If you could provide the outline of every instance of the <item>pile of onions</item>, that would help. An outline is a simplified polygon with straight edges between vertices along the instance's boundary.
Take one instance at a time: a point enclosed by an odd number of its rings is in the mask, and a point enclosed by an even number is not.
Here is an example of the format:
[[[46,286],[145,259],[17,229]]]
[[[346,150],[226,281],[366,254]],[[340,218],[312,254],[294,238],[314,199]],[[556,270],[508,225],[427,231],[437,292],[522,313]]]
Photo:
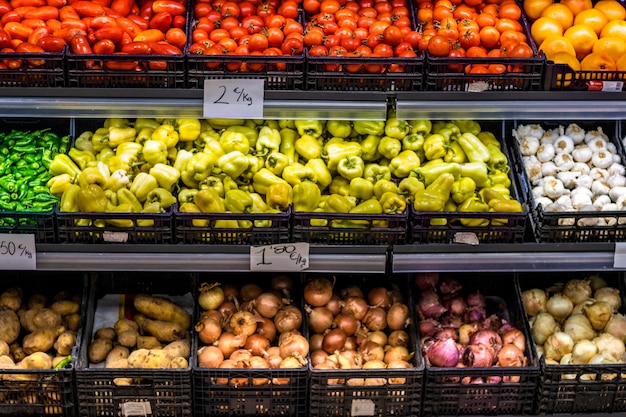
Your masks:
[[[238,287],[216,283],[211,284],[203,283],[199,290],[199,304],[203,310],[194,329],[199,340],[198,365],[204,368],[268,369],[273,368],[300,368],[307,365],[307,359],[309,352],[309,340],[300,333],[303,320],[303,312],[292,302],[291,293],[294,284],[289,276],[279,275],[271,279],[269,288],[263,289],[258,284],[250,283]],[[288,377],[272,378],[251,373],[249,378],[216,378],[215,383],[236,386],[276,384],[287,384],[291,381]]]
[[[428,366],[452,368],[519,367],[527,366],[528,360],[526,354],[526,339],[524,333],[502,318],[504,311],[493,313],[487,312],[485,296],[478,290],[465,291],[460,281],[451,276],[440,276],[436,273],[419,273],[414,276],[417,293],[416,311],[420,321],[418,325],[422,350]],[[493,383],[503,381],[516,381],[516,375],[507,377],[463,378],[461,380],[468,383]]]
[[[338,289],[334,280],[321,275],[312,279],[305,284],[303,296],[306,303],[305,308],[310,334],[311,364],[316,370],[403,369],[413,367],[412,360],[414,353],[411,348],[407,329],[411,322],[409,308],[398,290],[377,286],[365,292],[358,286],[348,286]],[[328,384],[345,384],[353,386],[378,386],[387,384],[394,385],[406,383],[406,379],[400,374],[388,378],[374,377],[358,377],[345,379],[333,378],[328,380]]]
[[[626,352],[626,316],[619,311],[622,305],[620,291],[608,285],[606,280],[595,274],[582,279],[571,279],[563,283],[559,283],[548,288],[532,288],[521,292],[525,311],[530,320],[533,338],[539,354],[544,356],[547,365],[609,364],[624,363]],[[596,375],[582,375],[582,379],[594,379]],[[570,378],[577,376],[568,374],[563,377]]]

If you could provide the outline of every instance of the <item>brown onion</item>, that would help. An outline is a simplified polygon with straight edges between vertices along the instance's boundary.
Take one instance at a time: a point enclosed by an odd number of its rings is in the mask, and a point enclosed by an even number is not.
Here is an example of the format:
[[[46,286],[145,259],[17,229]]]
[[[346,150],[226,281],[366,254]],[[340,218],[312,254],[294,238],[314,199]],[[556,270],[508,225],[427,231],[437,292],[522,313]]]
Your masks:
[[[232,315],[233,314],[237,311],[237,307],[236,306],[233,302],[229,301],[225,301],[217,309],[225,320],[229,320]]]
[[[326,306],[322,306],[313,308],[307,307],[308,316],[309,320],[309,329],[314,333],[322,333],[328,329],[333,323],[334,318],[332,313]]]
[[[311,365],[314,367],[318,364],[323,363],[327,361],[329,356],[325,351],[321,349],[316,349],[318,350],[312,350],[310,354]]]
[[[362,355],[364,362],[368,362],[372,360],[376,360],[383,361],[384,357],[384,350],[383,346],[371,341],[367,341],[360,345],[357,351]]]
[[[283,359],[279,365],[279,368],[285,369],[289,369],[300,368],[306,364],[302,362],[303,360],[295,356],[290,356]],[[285,377],[283,378],[273,378],[271,382],[275,385],[285,385],[291,383],[291,378]]]
[[[333,294],[330,301],[324,306],[329,309],[332,313],[334,315],[338,315],[341,311],[342,305],[340,297],[337,294]]]
[[[278,368],[283,359],[277,354],[275,355],[270,355],[266,357],[267,362],[269,367],[272,368]]]
[[[218,340],[222,333],[222,327],[218,321],[208,318],[204,318],[196,324],[194,328],[198,335],[198,338],[205,344],[212,344]]]
[[[386,333],[382,331],[369,331],[367,335],[367,340],[375,342],[382,346],[383,346],[387,345],[388,341],[388,337]]]
[[[274,322],[270,319],[266,318],[259,318],[257,324],[257,328],[256,333],[257,333],[267,338],[271,344],[275,340],[277,332]]]
[[[406,347],[400,346],[396,346],[394,347],[387,347],[384,356],[383,361],[388,364],[388,363],[401,360],[408,361],[413,357],[413,353],[410,353]]]
[[[217,368],[224,359],[224,355],[222,351],[216,346],[203,346],[197,351],[198,357],[198,366],[205,368]]]
[[[387,344],[391,346],[401,346],[408,347],[410,339],[409,340],[409,335],[406,331],[402,330],[395,330],[389,334]]]
[[[387,315],[385,310],[380,307],[370,307],[362,322],[369,330],[373,331],[382,330],[387,327],[387,323],[386,319]]]
[[[313,351],[314,350],[321,350],[322,348],[322,343],[324,336],[324,334],[312,334],[309,338],[310,349]]]
[[[343,288],[340,292],[341,298],[344,299],[351,297],[355,297],[364,298],[364,294],[361,289],[357,286],[350,286]]]
[[[231,301],[239,299],[239,295],[240,293],[239,289],[235,286],[230,284],[223,284],[222,287],[225,296],[225,300],[227,300]]]
[[[492,354],[493,350],[488,346],[481,343],[477,343],[475,344],[471,344],[466,347],[461,359],[466,366],[471,367],[488,367],[493,365],[497,357]]]
[[[318,277],[312,279],[306,283],[303,292],[303,297],[307,303],[315,307],[323,306],[331,300],[333,293],[333,283],[329,279],[322,277]]]
[[[249,283],[242,286],[239,292],[240,299],[243,301],[249,301],[254,299],[258,297],[263,291],[261,287],[257,284],[253,283]]]
[[[505,344],[502,348],[498,354],[497,359],[499,365],[504,367],[511,366],[518,367],[525,366],[526,362],[523,351],[513,344]]]
[[[214,320],[219,323],[222,324],[224,320],[224,318],[222,314],[221,314],[219,310],[210,310],[208,311],[204,311],[201,315],[199,319],[199,322],[204,321],[202,320],[209,319]]]
[[[209,284],[204,282],[200,285],[198,299],[198,303],[202,309],[207,310],[212,310],[218,308],[225,298],[223,290],[219,283],[215,283]]]
[[[521,330],[517,329],[513,329],[506,332],[502,335],[502,341],[503,345],[513,344],[523,352],[525,351],[525,335]]]
[[[372,289],[368,292],[367,299],[370,306],[376,307],[380,307],[384,309],[388,309],[392,303],[392,298],[390,292],[386,288],[382,287],[376,287]]]
[[[269,292],[265,292],[257,296],[253,301],[253,306],[256,311],[261,317],[268,318],[273,318],[281,307],[282,303],[281,299],[273,293]]]
[[[340,329],[336,328],[327,332],[324,336],[322,343],[322,348],[325,352],[332,355],[335,351],[340,350],[344,347],[346,341],[347,335]]]
[[[254,369],[265,369],[269,368],[269,363],[263,358],[259,356],[252,356],[247,363],[245,368]],[[266,385],[270,383],[270,378],[252,378],[252,385],[258,386],[259,385]]]
[[[300,331],[296,329],[288,331],[279,334],[278,342],[279,346],[285,340],[291,336],[294,335],[301,335]]]
[[[332,325],[335,327],[342,329],[347,336],[353,336],[357,329],[358,329],[359,323],[353,315],[345,313],[340,313],[333,318]]]
[[[220,363],[218,367],[218,368],[223,369],[230,369],[239,368],[240,366],[235,361],[228,359],[226,359]],[[223,378],[216,378],[215,383],[221,385],[227,385],[229,382],[229,378],[225,377]],[[242,385],[247,383],[247,381],[242,381],[236,380],[238,385],[240,381]],[[231,383],[233,383],[232,380]]]
[[[256,333],[247,338],[244,348],[250,351],[253,355],[258,356],[262,356],[266,354],[267,350],[270,346],[269,340],[264,336],[260,334]]]
[[[344,303],[341,312],[351,314],[358,320],[362,320],[368,312],[369,307],[366,300],[361,297],[354,296],[350,296],[344,299]]]
[[[257,328],[257,318],[251,312],[247,311],[238,311],[232,315],[229,321],[229,325],[235,335],[242,335],[249,336],[255,333]]]
[[[408,361],[398,360],[396,361],[388,362],[387,365],[387,369],[403,369],[412,368],[412,366]],[[389,384],[402,384],[406,383],[406,378],[398,377],[392,377],[394,378],[389,378]],[[391,376],[395,373],[391,372]]]
[[[307,356],[309,352],[309,342],[304,336],[300,335],[293,335],[283,341],[279,346],[280,350],[280,355],[283,359],[289,356],[298,355],[303,358]]]
[[[356,350],[352,349],[344,349],[339,352],[340,356],[346,359],[347,359],[350,364],[351,368],[359,368],[363,365],[363,360],[361,356]]]
[[[284,275],[277,275],[272,278],[270,283],[270,287],[275,290],[279,291],[286,295],[290,295],[289,294],[293,288],[293,281],[290,276]]]
[[[223,332],[220,337],[214,344],[223,352],[225,358],[228,359],[233,352],[238,349],[244,346],[247,338],[247,336],[243,335],[236,335],[230,332]]]
[[[391,306],[387,312],[386,319],[387,325],[390,330],[398,330],[406,328],[410,324],[409,311],[408,307],[404,304],[400,303],[396,303]]]
[[[237,362],[241,362],[245,364],[252,356],[252,354],[249,350],[242,348],[233,351],[229,357],[229,359],[234,361]]]
[[[280,356],[280,350],[278,346],[272,346],[268,348],[266,354],[268,356]]]
[[[344,344],[344,349],[355,350],[356,350],[358,346],[355,336],[349,336],[346,338],[346,342]]]
[[[302,323],[302,313],[299,308],[292,305],[288,305],[281,308],[274,317],[274,323],[278,332],[281,333],[287,332],[299,329]]]

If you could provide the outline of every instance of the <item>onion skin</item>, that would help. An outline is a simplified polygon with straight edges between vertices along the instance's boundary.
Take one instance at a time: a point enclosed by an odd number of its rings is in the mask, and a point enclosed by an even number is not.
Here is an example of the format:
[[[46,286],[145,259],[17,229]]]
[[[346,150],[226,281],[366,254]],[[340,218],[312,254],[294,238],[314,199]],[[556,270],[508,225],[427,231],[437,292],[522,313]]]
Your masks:
[[[391,305],[388,311],[387,310],[386,321],[389,329],[394,330],[400,330],[406,328],[410,323],[408,306],[400,303],[396,303]]]
[[[284,359],[290,356],[296,355],[296,354],[303,358],[307,356],[309,352],[309,342],[304,336],[300,335],[292,335],[279,344],[280,352],[280,356]]]
[[[200,306],[203,310],[212,310],[217,308],[224,302],[225,298],[224,292],[222,288],[219,283],[209,284],[205,282],[200,285],[198,298],[198,302]]]
[[[316,307],[308,311],[309,323],[309,328],[312,332],[317,333],[322,333],[331,327],[333,323],[334,318],[332,313],[329,309],[324,306]]]
[[[350,336],[354,335],[359,326],[359,323],[354,316],[346,313],[338,313],[334,318],[332,322],[332,326],[343,330],[346,335]]]
[[[505,332],[502,336],[502,341],[503,345],[512,344],[514,345],[523,352],[525,352],[526,344],[526,338],[524,334],[521,330],[517,329],[513,329]]]
[[[246,311],[239,311],[232,315],[229,321],[229,325],[235,335],[242,335],[249,336],[255,333],[257,328],[257,320],[254,315],[250,312]]]
[[[497,362],[499,366],[508,367],[517,367],[526,366],[526,359],[523,351],[513,344],[505,344],[502,348],[498,354],[497,358]]]
[[[327,354],[332,354],[336,351],[341,350],[344,346],[347,336],[341,329],[336,328],[327,332],[324,336],[322,343],[322,348]]]
[[[440,299],[436,292],[430,290],[426,290],[428,291],[423,291],[419,294],[417,302],[417,312],[421,320],[422,319],[437,319],[443,315],[447,311],[442,304]]]
[[[392,298],[390,292],[386,288],[382,287],[376,287],[369,291],[367,300],[369,305],[375,307],[379,307],[385,309],[391,308],[392,302]]]
[[[424,355],[431,366],[438,367],[452,367],[456,366],[460,359],[459,351],[455,342],[453,339],[438,339],[427,345],[425,344],[423,348],[425,349]]]
[[[247,283],[249,284],[244,284],[241,288],[239,292],[239,298],[243,301],[249,301],[253,300],[259,296],[263,291],[261,287],[257,284],[251,283]]]
[[[466,347],[462,356],[462,360],[463,364],[469,367],[488,367],[494,364],[495,357],[493,356],[491,348],[481,343],[471,344]]]
[[[503,345],[502,338],[495,331],[491,330],[480,330],[470,336],[470,345],[482,345],[490,350],[490,357],[494,361]],[[480,365],[483,366],[489,366],[487,365]]]
[[[300,328],[303,319],[301,310],[296,307],[292,305],[289,305],[284,307],[279,310],[274,318],[274,323],[278,332],[282,333],[292,331]]]
[[[366,300],[361,297],[351,296],[345,298],[343,306],[341,312],[351,314],[358,320],[363,320],[363,319],[367,313],[369,308]]]
[[[319,278],[314,278],[305,284],[303,295],[304,298],[307,303],[315,307],[320,307],[325,305],[331,300],[333,293],[333,285],[331,281],[323,277],[317,277]]]
[[[282,306],[282,302],[274,293],[268,292],[264,292],[254,299],[253,304],[254,309],[261,317],[268,318],[272,318],[276,315],[278,311]]]
[[[205,344],[212,344],[218,340],[222,333],[222,327],[220,323],[214,320],[209,318],[205,318],[200,321],[196,324],[194,328],[198,335],[198,338]]]
[[[367,313],[363,319],[363,323],[369,330],[374,331],[382,331],[387,327],[387,323],[386,319],[387,315],[384,309],[380,307],[370,307]]]
[[[217,368],[222,361],[224,361],[224,355],[222,351],[216,346],[204,346],[198,349],[198,366],[205,368]]]

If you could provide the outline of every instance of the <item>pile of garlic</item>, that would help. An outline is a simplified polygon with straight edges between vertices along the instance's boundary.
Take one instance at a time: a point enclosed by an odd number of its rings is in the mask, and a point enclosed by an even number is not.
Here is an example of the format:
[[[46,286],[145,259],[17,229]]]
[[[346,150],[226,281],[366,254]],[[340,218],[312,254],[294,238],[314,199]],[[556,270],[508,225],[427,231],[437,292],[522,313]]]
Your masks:
[[[552,129],[544,129],[540,124],[520,124],[512,133],[518,144],[524,168],[532,186],[532,195],[536,207],[540,205],[544,212],[571,212],[620,211],[626,207],[626,168],[622,163],[615,144],[611,142],[601,127],[586,131],[574,122],[566,127],[562,126]],[[566,218],[560,219],[560,225],[567,226],[576,224],[580,226],[610,226],[618,223],[626,223],[626,218],[606,217],[600,217]]]

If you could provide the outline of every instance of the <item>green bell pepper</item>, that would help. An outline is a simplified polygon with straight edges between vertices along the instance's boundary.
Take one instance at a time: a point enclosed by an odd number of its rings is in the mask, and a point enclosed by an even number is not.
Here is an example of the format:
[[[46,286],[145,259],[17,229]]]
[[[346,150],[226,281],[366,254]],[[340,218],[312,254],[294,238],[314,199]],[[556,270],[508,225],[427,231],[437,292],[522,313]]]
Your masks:
[[[465,200],[457,206],[457,211],[461,212],[472,213],[480,213],[489,211],[489,207],[480,197],[480,196],[476,194]],[[460,221],[463,226],[470,227],[484,227],[489,225],[489,220],[485,218],[461,218]]]
[[[449,144],[449,142],[442,134],[434,133],[426,137],[423,147],[424,152],[425,156],[428,160],[432,160],[442,158],[446,155]]]
[[[143,159],[148,163],[153,165],[159,163],[163,163],[167,162],[168,149],[164,142],[151,139],[144,142],[142,152]]]
[[[473,120],[453,120],[452,123],[459,127],[461,133],[470,133],[474,135],[478,135],[481,131],[481,127],[479,123]]]
[[[324,205],[324,209],[326,212],[347,213],[355,207],[355,204],[346,196],[338,194],[330,194],[326,200]]]
[[[350,181],[351,180],[357,177],[362,177],[364,172],[364,161],[358,156],[346,156],[338,162],[337,169],[338,174]]]
[[[75,197],[76,202],[79,212],[106,212],[108,205],[108,200],[102,188],[96,184],[91,184],[86,187],[80,187]]]
[[[296,153],[300,156],[306,160],[314,159],[320,157],[322,153],[323,147],[322,143],[316,138],[310,135],[303,135],[294,142],[294,148]]]
[[[487,163],[490,158],[490,153],[488,148],[482,143],[478,137],[471,133],[462,133],[457,140],[460,145],[465,153],[467,159],[471,162],[480,162]]]
[[[472,178],[468,177],[462,177],[454,181],[451,192],[451,198],[455,203],[460,204],[474,195],[476,191],[476,184]]]
[[[115,196],[118,204],[124,204],[133,207],[131,211],[136,212],[140,212],[143,208],[142,204],[135,195],[129,189],[125,188],[121,188],[116,191]]]
[[[405,178],[409,176],[412,170],[416,169],[420,167],[420,160],[416,153],[411,150],[405,150],[400,152],[396,157],[392,158],[389,164],[389,168],[391,172],[391,174],[397,178]]]
[[[266,157],[264,166],[268,169],[273,173],[277,175],[281,175],[285,167],[291,163],[288,156],[284,154],[277,151],[273,151]]]
[[[428,186],[438,178],[442,173],[451,173],[457,179],[461,173],[460,164],[454,163],[447,163],[443,161],[444,160],[440,158],[429,161],[423,165],[413,170],[410,175],[416,177],[427,186]]]
[[[238,177],[245,172],[249,165],[249,161],[245,154],[238,150],[234,150],[220,157],[217,161],[217,167],[224,173],[234,179]]]
[[[240,190],[230,190],[226,192],[225,199],[225,209],[233,213],[247,213],[251,211],[253,206],[253,202],[252,198],[248,192]],[[196,198],[197,201],[197,195]]]
[[[492,169],[501,171],[508,174],[510,167],[506,155],[502,152],[500,148],[492,144],[485,145],[489,152],[490,156],[488,164]]]
[[[449,173],[443,173],[434,181],[424,189],[416,192],[413,198],[413,206],[416,211],[423,212],[439,212],[443,211],[446,203],[450,197],[451,190],[455,179],[453,174]]]
[[[192,142],[196,140],[200,135],[201,131],[201,124],[198,119],[188,118],[178,118],[175,122],[175,126],[178,132],[179,137],[179,141],[184,142]]]
[[[467,162],[467,158],[463,149],[458,141],[454,141],[449,144],[446,154],[443,158],[445,162],[463,163]]]
[[[175,147],[179,140],[179,134],[173,125],[168,123],[162,124],[152,132],[151,139],[160,141],[164,143],[168,149],[169,148]]]
[[[307,181],[296,184],[293,188],[293,206],[295,211],[300,212],[312,212],[317,209],[321,198],[321,191],[317,184]]]
[[[268,206],[272,209],[277,209],[282,211],[286,211],[289,207],[292,202],[293,198],[293,191],[291,185],[284,183],[274,183],[269,186],[266,193],[266,202]]]
[[[282,175],[282,178],[288,182],[292,187],[299,183],[303,181],[307,181],[316,182],[316,176],[314,171],[311,167],[296,162],[291,164],[284,168]]]
[[[331,194],[336,194],[344,196],[350,195],[350,191],[349,187],[350,185],[350,181],[343,177],[339,175],[334,176],[328,188],[328,189]]]
[[[281,136],[279,130],[271,128],[267,126],[263,126],[260,130],[258,134],[258,138],[255,145],[256,149],[256,154],[259,156],[264,156],[272,152],[278,152],[280,148],[281,140]]]
[[[386,166],[374,163],[365,164],[363,176],[365,179],[373,184],[382,179],[391,180],[391,176],[392,174],[389,166]]]
[[[353,122],[353,129],[360,135],[370,135],[383,136],[385,128],[385,121],[378,121],[368,120],[366,121],[358,120]]]
[[[134,141],[137,134],[136,128],[130,127],[120,127],[112,126],[108,128],[108,133],[105,137],[108,147],[115,148],[121,144],[121,143]]]
[[[94,133],[91,131],[84,131],[75,139],[73,147],[74,147],[82,151],[89,151],[94,152],[94,148],[93,144],[91,140]]]
[[[267,190],[272,184],[281,183],[287,184],[287,181],[280,177],[275,174],[267,168],[262,168],[253,175],[252,184],[256,192],[262,194],[266,194]]]
[[[315,178],[315,182],[320,190],[324,190],[328,187],[331,182],[333,178],[324,161],[320,158],[315,158],[307,161],[304,165],[312,169]]]
[[[467,162],[469,163],[459,164],[461,177],[467,177],[471,178],[479,189],[481,188],[488,187],[492,185],[492,181],[488,174],[488,169],[486,164],[482,162]]]
[[[362,155],[361,156],[364,161],[372,162],[377,160],[381,158],[382,156],[378,150],[379,143],[382,138],[381,136],[371,135],[367,135],[361,142]]]
[[[208,213],[224,213],[226,210],[225,204],[225,200],[221,197],[215,189],[211,188],[206,188],[197,191],[193,198],[194,203],[198,208],[201,212]],[[233,191],[239,191],[237,190],[230,190]]]
[[[406,206],[406,201],[405,197],[396,193],[390,192],[385,192],[380,198],[380,203],[382,207],[383,213],[388,214],[401,214],[405,212]]]
[[[399,183],[397,187],[397,193],[403,196],[407,199],[412,201],[413,197],[416,192],[425,188],[424,183],[415,177],[407,177],[402,179]]]
[[[324,126],[322,120],[296,120],[294,123],[297,131],[300,136],[308,135],[314,138],[318,138],[322,136],[324,130]]]
[[[298,134],[294,129],[288,128],[282,128],[279,132],[281,137],[281,141],[279,149],[280,152],[288,157],[289,163],[295,162],[297,158],[295,146],[296,139],[298,139]],[[321,152],[321,144],[320,146],[320,154]]]
[[[242,133],[231,131],[225,130],[220,136],[219,140],[219,144],[226,155],[231,152],[237,151],[245,155],[249,153],[250,147],[248,138]]]
[[[335,137],[346,138],[350,136],[352,132],[352,125],[351,121],[347,120],[331,120],[326,123],[326,129],[331,136]]]
[[[400,140],[389,136],[384,136],[380,141],[378,147],[378,151],[384,158],[391,159],[397,156],[400,152],[402,148],[402,144]]]
[[[144,202],[147,198],[148,193],[152,190],[158,187],[158,182],[155,177],[149,174],[144,172],[140,172],[133,180],[130,186],[130,190],[137,198],[140,202]]]
[[[173,190],[175,185],[177,185],[180,178],[180,172],[172,166],[161,163],[158,163],[150,168],[149,173],[151,175],[156,179],[160,187],[165,189],[170,192]]]
[[[397,139],[402,139],[410,133],[411,127],[409,123],[405,120],[401,120],[393,117],[387,119],[384,130],[384,134],[389,137]]]
[[[380,199],[385,192],[390,192],[397,193],[399,187],[392,181],[383,179],[378,181],[374,184],[374,194],[376,198]]]
[[[362,160],[360,157],[362,153],[362,149],[360,143],[356,142],[350,142],[342,141],[327,144],[325,147],[325,151],[322,157],[326,162],[328,169],[332,172],[338,170],[339,163],[346,158],[353,157],[358,157]]]

